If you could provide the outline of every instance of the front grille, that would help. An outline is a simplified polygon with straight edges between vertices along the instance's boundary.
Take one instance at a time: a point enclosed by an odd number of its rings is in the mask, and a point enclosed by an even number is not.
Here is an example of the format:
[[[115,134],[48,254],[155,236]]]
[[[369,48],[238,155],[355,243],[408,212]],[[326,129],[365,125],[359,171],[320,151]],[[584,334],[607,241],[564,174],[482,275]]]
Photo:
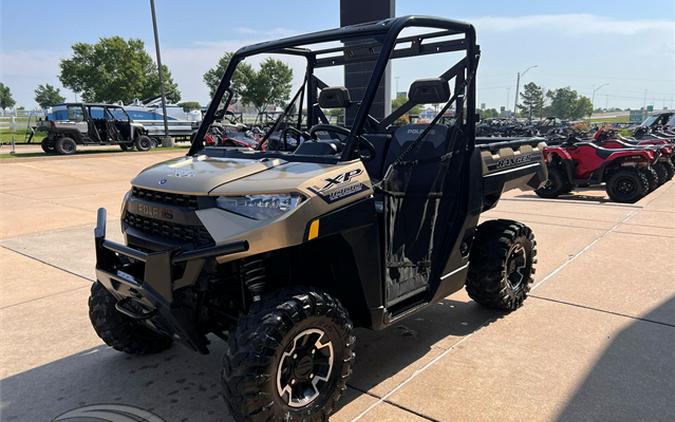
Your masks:
[[[180,194],[163,192],[150,190],[136,187],[132,187],[132,196],[144,200],[175,206],[185,207],[191,209],[198,209],[198,196]]]
[[[158,220],[129,213],[124,217],[125,224],[144,233],[183,243],[191,244],[195,248],[210,246],[215,242],[203,225],[185,225]]]

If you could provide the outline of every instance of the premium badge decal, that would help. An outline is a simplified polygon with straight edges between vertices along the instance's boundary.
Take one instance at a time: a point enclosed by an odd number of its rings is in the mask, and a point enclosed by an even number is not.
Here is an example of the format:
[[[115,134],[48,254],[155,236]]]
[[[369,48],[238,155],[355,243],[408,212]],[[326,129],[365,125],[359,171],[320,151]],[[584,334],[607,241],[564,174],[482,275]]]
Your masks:
[[[361,192],[368,188],[361,182],[349,183],[353,178],[362,174],[362,169],[357,168],[337,175],[337,176],[324,179],[325,183],[323,186],[313,186],[308,189],[315,193],[324,200],[329,203],[330,203],[343,199]]]

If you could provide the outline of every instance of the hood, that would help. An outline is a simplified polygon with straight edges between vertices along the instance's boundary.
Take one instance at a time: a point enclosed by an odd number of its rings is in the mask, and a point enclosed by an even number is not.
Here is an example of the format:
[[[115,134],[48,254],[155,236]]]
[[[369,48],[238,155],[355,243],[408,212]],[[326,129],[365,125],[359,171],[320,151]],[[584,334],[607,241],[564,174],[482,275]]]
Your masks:
[[[183,157],[160,163],[145,169],[131,181],[132,185],[152,190],[194,195],[206,195],[215,188],[227,183],[263,172],[286,163],[286,161],[279,159],[249,159],[227,158],[215,158],[203,156]]]

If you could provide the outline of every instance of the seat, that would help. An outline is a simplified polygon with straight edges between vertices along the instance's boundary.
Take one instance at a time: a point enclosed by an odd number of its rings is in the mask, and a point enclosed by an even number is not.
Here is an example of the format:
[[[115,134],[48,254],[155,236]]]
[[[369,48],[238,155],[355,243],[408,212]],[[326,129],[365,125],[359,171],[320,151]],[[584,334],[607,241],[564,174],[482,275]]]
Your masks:
[[[610,155],[618,151],[617,149],[613,149],[603,148],[593,143],[588,142],[584,142],[582,143],[577,143],[573,146],[579,147],[583,146],[587,146],[593,148],[598,156],[604,159],[608,158]]]
[[[323,156],[336,154],[338,151],[337,147],[335,146],[333,142],[309,141],[305,141],[299,145],[293,154],[298,155]]]
[[[428,124],[414,124],[412,125],[404,125],[395,130],[384,160],[382,164],[382,176],[386,172],[388,168],[405,150],[426,128]],[[414,159],[421,160],[428,159],[440,156],[444,151],[447,141],[449,133],[449,129],[446,125],[437,125],[432,128],[415,152],[414,150],[407,159]]]

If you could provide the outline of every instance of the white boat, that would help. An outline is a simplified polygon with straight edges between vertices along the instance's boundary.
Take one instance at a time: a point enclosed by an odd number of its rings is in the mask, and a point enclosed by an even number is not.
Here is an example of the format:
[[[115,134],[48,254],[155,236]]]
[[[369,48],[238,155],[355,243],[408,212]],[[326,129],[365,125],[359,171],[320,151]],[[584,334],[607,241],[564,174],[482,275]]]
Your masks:
[[[164,126],[161,102],[161,98],[157,97],[145,102],[139,100],[135,100],[130,104],[123,106],[133,121],[141,123],[148,132],[149,136],[153,138],[159,138],[164,136]],[[202,115],[201,111],[197,110],[186,112],[181,106],[173,104],[166,104],[166,111],[169,136],[176,138],[182,138],[189,137],[197,130],[202,119]]]

